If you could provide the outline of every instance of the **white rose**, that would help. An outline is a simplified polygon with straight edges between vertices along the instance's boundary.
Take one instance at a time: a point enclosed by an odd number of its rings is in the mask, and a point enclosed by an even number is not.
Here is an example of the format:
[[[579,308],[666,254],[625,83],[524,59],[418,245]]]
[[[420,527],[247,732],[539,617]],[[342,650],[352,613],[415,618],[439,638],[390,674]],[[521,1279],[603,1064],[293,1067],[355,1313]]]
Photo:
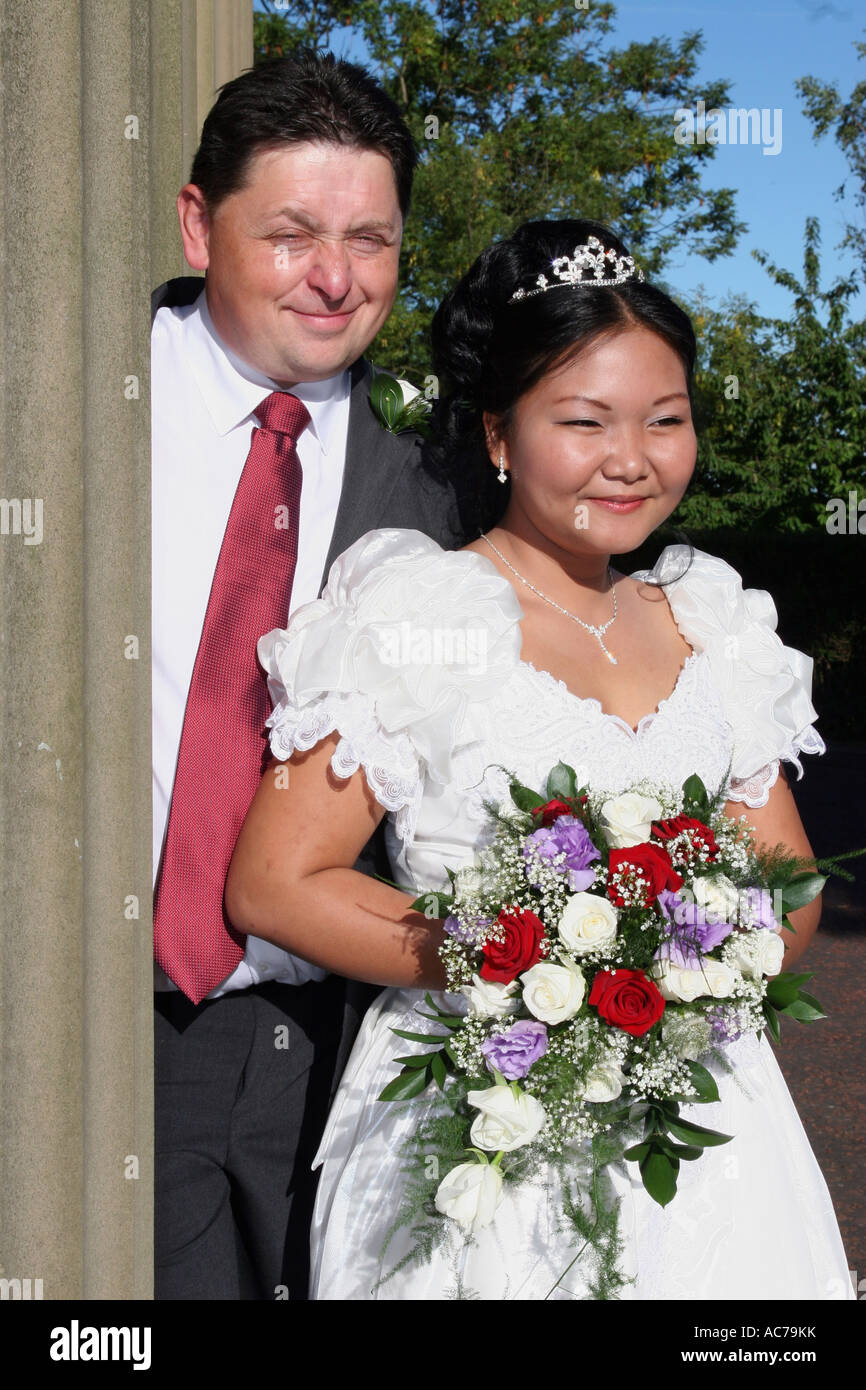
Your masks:
[[[540,962],[519,977],[523,984],[523,1002],[534,1017],[548,1024],[557,1024],[574,1016],[580,1008],[585,994],[585,979],[581,970],[576,964],[561,965],[550,962]]]
[[[746,978],[758,980],[763,976],[770,976],[779,973],[785,952],[785,945],[780,935],[764,929],[758,929],[743,933],[738,933],[729,938],[726,947],[726,957],[732,966],[740,970]]]
[[[608,899],[584,891],[569,897],[558,926],[560,937],[567,949],[578,955],[609,946],[616,937],[618,916],[617,910]]]
[[[615,1061],[597,1064],[587,1075],[581,1095],[582,1100],[595,1103],[617,1099],[621,1093],[625,1077],[619,1066]]]
[[[459,991],[469,1001],[469,1014],[478,1018],[503,1018],[519,1009],[521,1001],[517,980],[506,983],[487,981],[475,973],[472,977],[472,984],[461,986]]]
[[[649,972],[664,999],[678,1003],[689,1003],[702,996],[710,996],[723,999],[731,994],[736,978],[734,972],[727,963],[707,957],[703,961],[700,969],[691,969],[680,967],[668,960],[657,961]]]
[[[736,923],[739,906],[739,893],[733,883],[722,873],[708,877],[699,877],[693,880],[691,890],[695,904],[702,909],[705,923],[710,924],[725,922]]]
[[[474,1232],[490,1224],[501,1199],[503,1176],[499,1167],[488,1163],[460,1163],[446,1175],[436,1192],[435,1205],[438,1211],[454,1220],[466,1231]]]
[[[700,972],[686,970],[666,959],[654,963],[648,972],[649,976],[656,984],[664,999],[673,1002],[691,1002],[703,992],[703,980],[696,978]]]
[[[618,797],[610,798],[603,803],[600,813],[600,823],[608,844],[615,848],[633,847],[649,840],[653,821],[662,818],[662,807],[656,799],[636,793],[627,793]]]
[[[538,1134],[546,1121],[546,1114],[541,1104],[536,1098],[521,1090],[514,1091],[510,1085],[497,1084],[487,1089],[468,1092],[468,1102],[481,1111],[471,1125],[470,1135],[472,1143],[480,1149],[509,1152],[530,1143]]]
[[[710,958],[706,958],[702,963],[702,969],[699,973],[705,981],[707,988],[703,991],[715,998],[726,998],[732,993],[736,980],[736,973],[728,963]]]

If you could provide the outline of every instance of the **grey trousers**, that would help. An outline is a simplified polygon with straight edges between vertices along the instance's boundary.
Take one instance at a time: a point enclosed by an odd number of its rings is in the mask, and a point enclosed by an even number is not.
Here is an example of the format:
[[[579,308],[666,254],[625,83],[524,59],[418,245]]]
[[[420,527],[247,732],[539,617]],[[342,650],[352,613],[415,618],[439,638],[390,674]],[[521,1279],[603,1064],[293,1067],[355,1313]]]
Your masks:
[[[175,991],[155,994],[156,1152],[156,1298],[181,1300],[306,1299],[309,1273],[309,1228],[317,1180],[310,1167],[323,1130],[333,1088],[346,1059],[364,1007],[375,992],[333,976],[301,986],[268,983],[195,1005]]]

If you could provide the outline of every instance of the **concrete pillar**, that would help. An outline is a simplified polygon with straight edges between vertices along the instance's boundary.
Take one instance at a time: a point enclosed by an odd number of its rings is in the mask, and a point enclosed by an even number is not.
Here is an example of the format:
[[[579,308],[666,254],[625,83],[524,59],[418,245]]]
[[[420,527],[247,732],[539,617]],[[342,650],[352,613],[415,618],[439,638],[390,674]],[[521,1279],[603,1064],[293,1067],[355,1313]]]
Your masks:
[[[5,0],[0,23],[0,774],[0,1279],[41,1281],[43,1298],[142,1299],[152,1295],[152,1036],[150,882],[150,644],[149,291],[159,280],[183,270],[173,199],[186,178],[205,94],[253,61],[251,0],[64,0]]]

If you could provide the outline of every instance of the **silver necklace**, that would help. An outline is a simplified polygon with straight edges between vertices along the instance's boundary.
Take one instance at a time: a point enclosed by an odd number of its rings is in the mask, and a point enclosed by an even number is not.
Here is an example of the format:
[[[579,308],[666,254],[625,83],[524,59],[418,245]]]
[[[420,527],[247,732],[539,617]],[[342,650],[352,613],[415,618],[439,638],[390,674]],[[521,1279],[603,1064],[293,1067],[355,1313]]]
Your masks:
[[[594,636],[611,664],[618,664],[617,660],[608,649],[603,639],[605,634],[617,617],[617,595],[610,567],[606,568],[613,600],[613,615],[607,622],[601,625],[591,625],[560,605],[535,586],[518,571],[486,535],[481,536],[513,574],[539,597],[565,616],[569,618]]]

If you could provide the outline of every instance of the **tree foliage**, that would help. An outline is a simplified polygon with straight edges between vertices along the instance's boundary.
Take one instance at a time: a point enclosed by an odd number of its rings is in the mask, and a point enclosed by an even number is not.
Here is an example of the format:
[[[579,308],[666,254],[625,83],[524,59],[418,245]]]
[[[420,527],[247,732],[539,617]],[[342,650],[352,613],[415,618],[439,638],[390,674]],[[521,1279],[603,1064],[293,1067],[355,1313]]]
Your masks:
[[[847,101],[841,97],[836,83],[823,81],[808,75],[797,82],[796,87],[803,100],[805,113],[812,123],[816,141],[831,131],[845,156],[855,181],[854,202],[861,214],[860,222],[848,222],[841,245],[852,249],[859,259],[861,273],[866,280],[866,227],[862,218],[866,211],[866,81],[858,82]],[[861,59],[866,59],[866,43],[856,42],[855,47]],[[844,182],[836,192],[837,199],[842,200],[847,193]]]
[[[805,531],[827,522],[826,500],[857,490],[866,495],[866,323],[852,319],[848,304],[857,290],[854,276],[836,280],[828,290],[820,288],[819,223],[813,218],[806,223],[803,275],[799,277],[772,264],[762,252],[754,253],[776,283],[791,292],[795,306],[789,319],[761,317],[754,305],[736,297],[717,309],[700,303],[692,308],[701,351],[695,377],[695,404],[700,446],[697,476],[676,517],[680,525],[704,528],[726,526],[767,531]]]
[[[402,112],[422,153],[405,234],[400,297],[372,352],[393,370],[425,375],[429,321],[441,297],[484,247],[528,219],[582,216],[607,221],[635,248],[645,269],[656,274],[673,251],[687,241],[692,252],[711,260],[730,251],[744,226],[736,219],[733,189],[710,189],[703,183],[715,146],[675,143],[673,112],[702,98],[711,106],[728,102],[726,83],[696,82],[702,43],[699,32],[616,47],[612,40],[614,5],[598,0],[582,11],[570,0],[355,0],[351,3],[296,0],[277,6],[271,1],[268,14],[256,16],[256,59],[264,62],[303,43],[326,48],[348,25],[363,44],[369,65]]]

